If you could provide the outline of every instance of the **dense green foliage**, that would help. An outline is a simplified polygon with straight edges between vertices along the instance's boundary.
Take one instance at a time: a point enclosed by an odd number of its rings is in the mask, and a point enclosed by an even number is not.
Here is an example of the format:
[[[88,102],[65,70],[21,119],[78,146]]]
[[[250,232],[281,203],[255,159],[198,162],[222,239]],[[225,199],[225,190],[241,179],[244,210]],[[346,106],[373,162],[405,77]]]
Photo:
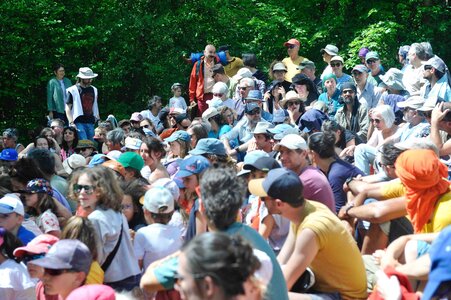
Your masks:
[[[420,0],[406,0],[402,1],[382,0],[352,1],[348,0],[288,0],[282,1],[270,0],[261,2],[250,0],[193,0],[189,1],[177,0],[154,1],[148,0],[93,0],[75,1],[31,0],[2,0],[0,4],[2,18],[0,30],[0,77],[0,128],[13,125],[20,128],[23,134],[25,128],[34,128],[41,124],[46,114],[46,83],[52,76],[52,66],[59,61],[66,66],[66,76],[74,82],[79,66],[90,66],[99,76],[93,84],[100,90],[100,110],[102,119],[109,113],[114,113],[119,119],[144,108],[144,96],[158,94],[167,99],[170,95],[170,87],[173,82],[181,82],[187,85],[190,68],[181,58],[182,52],[200,52],[207,43],[232,45],[231,53],[238,56],[244,52],[255,52],[261,69],[266,69],[272,60],[282,58],[287,55],[282,43],[292,37],[298,38],[302,44],[300,54],[316,62],[318,69],[324,68],[319,51],[327,42],[337,45],[348,67],[357,62],[357,51],[362,46],[368,46],[381,54],[382,62],[385,66],[398,66],[396,59],[398,46],[418,41],[430,41],[435,52],[445,60],[449,61],[449,28],[451,24],[450,12],[444,1]]]

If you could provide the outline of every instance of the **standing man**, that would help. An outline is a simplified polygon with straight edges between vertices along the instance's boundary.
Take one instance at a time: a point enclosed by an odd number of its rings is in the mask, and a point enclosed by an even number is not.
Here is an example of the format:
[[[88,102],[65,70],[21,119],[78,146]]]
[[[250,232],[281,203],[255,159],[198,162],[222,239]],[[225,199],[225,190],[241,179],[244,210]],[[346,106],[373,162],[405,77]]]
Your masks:
[[[195,106],[197,103],[198,109],[198,115],[202,117],[202,113],[208,108],[207,100],[211,100],[213,97],[212,89],[215,82],[213,78],[213,66],[215,65],[216,53],[216,48],[210,44],[205,47],[204,56],[194,64],[190,75],[189,90],[189,96],[190,106]]]
[[[299,55],[300,42],[296,39],[293,38],[284,43],[284,45],[287,49],[288,55],[288,57],[284,58],[282,61],[285,65],[287,67],[287,71],[285,75],[285,80],[291,82],[292,82],[292,78],[297,74],[300,72],[297,68],[300,64],[305,58]]]
[[[71,81],[65,77],[65,70],[63,64],[56,64],[53,69],[55,77],[50,80],[47,85],[47,100],[48,116],[50,120],[57,118],[67,122],[65,111],[65,105],[67,98],[66,89],[72,85]]]
[[[290,170],[282,168],[278,168],[270,171],[265,179],[254,179],[249,182],[249,191],[263,200],[270,214],[278,214],[290,220],[290,230],[287,238],[277,258],[282,268],[283,275],[293,299],[305,299],[293,293],[300,293],[301,284],[297,282],[309,266],[315,277],[315,284],[306,292],[309,299],[367,299],[365,267],[358,248],[353,238],[338,218],[327,207],[320,203],[303,198],[303,185],[297,174]]]
[[[77,76],[77,83],[66,90],[68,97],[66,105],[66,114],[69,124],[69,125],[77,127],[79,140],[88,139],[93,140],[94,132],[94,123],[100,118],[98,106],[98,92],[96,87],[92,86],[92,79],[98,76],[89,67],[81,67]]]

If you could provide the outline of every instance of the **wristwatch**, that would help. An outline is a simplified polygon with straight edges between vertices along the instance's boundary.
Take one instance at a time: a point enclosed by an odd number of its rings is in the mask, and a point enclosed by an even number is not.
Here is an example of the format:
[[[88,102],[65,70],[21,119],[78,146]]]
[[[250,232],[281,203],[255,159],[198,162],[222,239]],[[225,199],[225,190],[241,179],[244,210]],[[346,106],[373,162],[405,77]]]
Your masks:
[[[233,149],[238,153],[240,152],[239,146],[238,146]]]
[[[354,204],[350,204],[346,209],[345,211],[345,215],[349,217],[351,217],[348,213],[350,209],[354,207]]]

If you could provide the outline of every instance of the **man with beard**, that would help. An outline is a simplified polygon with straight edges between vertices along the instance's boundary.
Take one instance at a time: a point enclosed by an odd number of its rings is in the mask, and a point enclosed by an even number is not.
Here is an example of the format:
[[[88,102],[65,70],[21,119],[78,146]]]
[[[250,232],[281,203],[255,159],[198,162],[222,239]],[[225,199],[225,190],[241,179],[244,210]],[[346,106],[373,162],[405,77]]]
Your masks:
[[[435,56],[430,59],[422,63],[424,67],[423,74],[423,78],[429,82],[422,88],[421,95],[425,98],[427,103],[441,99],[447,102],[451,101],[451,90],[449,82],[450,81],[448,69],[443,60],[437,56]]]
[[[249,145],[250,141],[252,141],[254,129],[256,128],[257,123],[266,121],[261,117],[261,108],[255,103],[247,103],[244,108],[245,116],[235,125],[231,131],[223,135],[221,138],[227,151],[229,155],[235,155],[246,152]],[[230,141],[234,140],[238,138],[239,145],[233,149],[230,146]]]
[[[79,140],[84,140],[88,139],[93,140],[94,132],[94,125],[96,120],[100,119],[98,105],[97,101],[98,97],[98,92],[96,87],[92,86],[92,79],[98,76],[89,67],[83,67],[79,69],[79,73],[77,76],[77,83],[66,90],[68,94],[68,99],[66,105],[66,115],[70,126],[74,126],[77,128]]]
[[[335,117],[338,124],[339,124],[346,129],[350,130],[358,135],[363,141],[367,141],[367,134],[369,125],[369,121],[367,109],[367,105],[364,103],[360,103],[357,98],[357,91],[356,86],[352,83],[347,82],[342,85],[342,92],[341,96],[344,102],[344,106],[338,109]]]
[[[208,107],[207,100],[211,100],[213,96],[212,90],[216,80],[213,79],[213,66],[215,65],[216,51],[215,47],[210,44],[205,47],[204,56],[198,61],[194,64],[191,72],[189,84],[189,96],[190,106],[195,106],[197,103],[198,109],[198,113],[200,117]]]

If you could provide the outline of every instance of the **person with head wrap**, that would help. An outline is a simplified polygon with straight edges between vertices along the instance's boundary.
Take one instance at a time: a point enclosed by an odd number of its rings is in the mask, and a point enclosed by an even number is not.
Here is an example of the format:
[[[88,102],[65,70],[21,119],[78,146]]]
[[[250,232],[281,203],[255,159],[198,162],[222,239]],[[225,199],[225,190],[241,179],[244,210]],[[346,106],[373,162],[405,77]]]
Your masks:
[[[344,106],[338,109],[335,118],[337,122],[346,129],[350,130],[358,135],[363,141],[367,141],[367,136],[369,124],[367,105],[364,103],[360,103],[357,98],[357,91],[356,86],[352,83],[347,82],[342,84],[341,89],[341,98]]]
[[[324,102],[328,107],[328,111],[329,117],[334,117],[338,109],[344,105],[339,102],[340,94],[340,90],[337,86],[337,78],[333,73],[329,73],[324,76],[322,80],[323,84],[323,93],[319,96],[318,101]]]
[[[395,163],[396,173],[406,188],[406,203],[407,211],[416,233],[425,233],[438,232],[447,226],[451,224],[451,200],[450,181],[447,180],[448,172],[447,167],[441,162],[435,152],[431,150],[417,149],[403,152],[398,158]]]

